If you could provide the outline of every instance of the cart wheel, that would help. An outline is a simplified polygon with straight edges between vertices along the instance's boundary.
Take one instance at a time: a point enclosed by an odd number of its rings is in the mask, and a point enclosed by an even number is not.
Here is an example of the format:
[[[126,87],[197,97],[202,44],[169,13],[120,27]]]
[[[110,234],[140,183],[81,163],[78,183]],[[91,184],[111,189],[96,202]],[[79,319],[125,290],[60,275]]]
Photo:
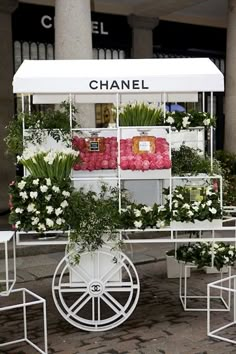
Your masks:
[[[127,256],[123,253],[118,251],[113,251],[109,246],[105,246],[100,249],[92,253],[86,252],[81,254],[80,263],[74,267],[69,260],[73,257],[73,251],[65,255],[59,263],[54,273],[52,285],[52,292],[55,304],[61,315],[70,323],[74,326],[87,331],[102,331],[109,330],[123,323],[133,312],[137,304],[140,291],[140,286],[137,272],[133,264]]]

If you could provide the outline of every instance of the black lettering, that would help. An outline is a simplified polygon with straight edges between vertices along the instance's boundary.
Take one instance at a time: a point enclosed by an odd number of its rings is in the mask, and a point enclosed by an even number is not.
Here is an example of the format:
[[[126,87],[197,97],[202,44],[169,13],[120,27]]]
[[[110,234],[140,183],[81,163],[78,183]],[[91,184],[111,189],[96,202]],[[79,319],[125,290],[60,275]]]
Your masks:
[[[139,82],[139,80],[134,80],[132,81],[133,87],[133,89],[140,89]]]
[[[90,80],[89,87],[94,90],[98,88],[98,81],[94,80],[92,80],[91,82]]]
[[[149,89],[149,87],[147,86],[145,86],[144,80],[141,80],[142,86],[141,84],[142,89]]]
[[[108,91],[108,81],[107,80],[103,83],[104,82],[100,81],[100,88],[102,91],[104,85],[106,90],[107,89]]]
[[[111,85],[110,88],[111,89],[115,88],[119,89],[119,86],[116,80],[114,80]]]
[[[121,86],[122,90],[125,88],[130,89],[130,81],[127,81],[121,80]]]

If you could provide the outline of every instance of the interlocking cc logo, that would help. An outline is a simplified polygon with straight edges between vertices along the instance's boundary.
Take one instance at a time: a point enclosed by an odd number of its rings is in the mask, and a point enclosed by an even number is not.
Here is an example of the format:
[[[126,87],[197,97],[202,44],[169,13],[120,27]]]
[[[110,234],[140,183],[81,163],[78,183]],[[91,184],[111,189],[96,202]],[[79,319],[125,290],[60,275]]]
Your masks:
[[[98,281],[92,281],[94,282],[90,283],[89,290],[91,295],[97,296],[103,292],[103,288],[102,284]]]
[[[95,284],[91,285],[91,290],[93,293],[97,293],[101,291],[101,287],[100,284]]]

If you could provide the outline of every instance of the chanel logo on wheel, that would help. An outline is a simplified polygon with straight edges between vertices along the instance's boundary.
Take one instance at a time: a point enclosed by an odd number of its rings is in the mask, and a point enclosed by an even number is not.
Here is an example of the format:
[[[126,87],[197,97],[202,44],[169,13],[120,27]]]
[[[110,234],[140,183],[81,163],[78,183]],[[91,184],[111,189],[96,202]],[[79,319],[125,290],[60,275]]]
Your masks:
[[[91,284],[90,282],[89,289],[91,295],[96,295],[94,296],[101,294],[103,291],[103,287],[101,283],[97,281],[93,281]]]

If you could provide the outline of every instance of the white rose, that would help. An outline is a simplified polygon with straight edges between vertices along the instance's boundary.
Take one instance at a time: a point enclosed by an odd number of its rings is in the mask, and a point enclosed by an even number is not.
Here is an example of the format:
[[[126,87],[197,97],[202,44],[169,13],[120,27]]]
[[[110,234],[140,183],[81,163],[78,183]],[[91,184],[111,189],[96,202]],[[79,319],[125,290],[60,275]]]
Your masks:
[[[62,214],[63,210],[61,208],[57,208],[56,210],[55,208],[55,212],[56,216],[60,216],[58,215]]]
[[[184,199],[182,194],[178,194],[177,196],[176,194],[176,197],[183,200]]]
[[[189,119],[188,115],[187,117],[186,115],[183,119],[182,123],[183,127],[185,127],[190,124]]]
[[[66,208],[68,206],[68,202],[65,200],[59,205],[63,208]]]
[[[54,208],[51,206],[46,206],[47,213],[50,214],[53,212]]]
[[[32,183],[35,185],[38,185],[39,183],[39,179],[34,179]]]
[[[47,195],[49,196],[45,196],[45,198],[47,201],[51,201],[50,200],[52,196],[53,195]]]
[[[212,214],[216,214],[217,212],[217,210],[213,207],[214,208],[209,208],[209,210]]]
[[[41,230],[45,231],[46,229],[45,225],[43,223],[39,223],[38,225],[38,229]]]
[[[50,227],[53,227],[54,225],[54,221],[48,218],[46,218],[46,225]]]
[[[63,196],[68,197],[70,196],[70,193],[67,191],[63,191],[62,194]]]
[[[205,119],[204,118],[203,123],[205,126],[209,126],[210,124],[210,119]]]
[[[18,183],[18,187],[20,190],[24,189],[24,188],[26,184],[26,183],[23,179],[22,181]]]
[[[141,215],[141,211],[137,209],[134,209],[134,213],[136,217],[142,216]]]
[[[30,212],[36,211],[35,210],[35,204],[31,203],[27,206],[27,211]]]
[[[175,122],[174,118],[170,116],[166,119],[166,122],[170,124],[171,125]]]
[[[195,214],[191,211],[188,211],[187,213],[189,217],[193,216]]]
[[[212,201],[210,200],[206,202],[207,206],[211,206],[212,205]]]
[[[37,225],[39,222],[39,218],[37,217],[33,217],[32,220],[32,225]]]
[[[61,225],[63,223],[61,218],[57,218],[56,220],[56,224],[59,225]]]
[[[29,198],[28,197],[28,196],[26,192],[20,192],[20,195],[24,200]]]
[[[16,229],[18,229],[21,223],[21,221],[17,221],[15,225]]]
[[[184,205],[183,203],[183,208],[188,209],[190,209],[190,205],[186,203]]]
[[[30,196],[32,199],[36,199],[38,195],[38,192],[37,191],[33,192],[31,190],[30,195]]]
[[[50,178],[46,178],[46,184],[47,186],[51,186],[51,179]]]
[[[142,221],[135,221],[134,224],[135,228],[141,228],[142,224]]]
[[[18,206],[15,210],[16,213],[22,214],[24,210],[22,208],[18,208]]]
[[[60,188],[56,186],[54,186],[53,185],[52,190],[57,193],[60,192]]]
[[[42,193],[46,193],[48,189],[49,188],[45,185],[41,186],[40,185],[40,189]]]

